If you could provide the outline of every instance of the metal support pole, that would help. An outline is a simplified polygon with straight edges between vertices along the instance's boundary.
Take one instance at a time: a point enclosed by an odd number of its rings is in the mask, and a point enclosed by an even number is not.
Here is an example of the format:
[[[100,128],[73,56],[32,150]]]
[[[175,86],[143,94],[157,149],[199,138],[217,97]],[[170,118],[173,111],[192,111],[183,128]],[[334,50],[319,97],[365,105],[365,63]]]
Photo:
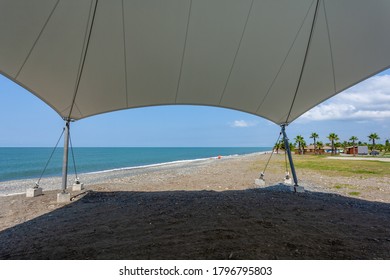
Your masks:
[[[62,193],[66,193],[67,185],[68,164],[68,156],[69,138],[70,120],[66,120],[66,122],[64,134],[64,144],[63,159],[62,178]]]
[[[294,183],[294,187],[297,187],[298,185],[298,181],[293,161],[289,144],[288,138],[285,131],[285,124],[281,125],[285,147],[289,160],[291,170],[293,177]]]

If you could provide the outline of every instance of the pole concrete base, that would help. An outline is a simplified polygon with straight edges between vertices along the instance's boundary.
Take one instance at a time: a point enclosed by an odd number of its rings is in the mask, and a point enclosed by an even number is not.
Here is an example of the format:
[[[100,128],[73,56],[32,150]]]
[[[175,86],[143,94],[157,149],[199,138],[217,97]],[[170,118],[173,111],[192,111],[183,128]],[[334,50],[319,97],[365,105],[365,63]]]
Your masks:
[[[35,197],[43,194],[42,192],[42,188],[38,187],[39,188],[30,188],[26,190],[26,197]]]
[[[265,182],[264,179],[255,179],[255,185],[260,187],[261,186],[265,186]]]
[[[290,191],[299,193],[303,193],[305,192],[304,187],[300,186],[290,186]]]
[[[285,175],[284,184],[291,185],[293,185],[293,182],[291,177],[288,171],[287,171]]]
[[[284,180],[284,184],[293,185],[292,178],[285,178]]]
[[[57,203],[65,203],[70,202],[70,193],[66,193],[60,192],[62,193],[58,193],[57,196]]]
[[[76,183],[72,186],[72,190],[75,191],[82,191],[84,188],[84,184],[82,183]]]

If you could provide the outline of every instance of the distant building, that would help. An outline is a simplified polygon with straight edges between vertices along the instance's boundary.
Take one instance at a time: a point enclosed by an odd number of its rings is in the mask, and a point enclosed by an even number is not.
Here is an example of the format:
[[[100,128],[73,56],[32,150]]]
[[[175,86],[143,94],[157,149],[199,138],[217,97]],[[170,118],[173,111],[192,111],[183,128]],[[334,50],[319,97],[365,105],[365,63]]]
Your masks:
[[[346,148],[345,153],[347,154],[364,155],[368,155],[368,146],[358,146],[352,147],[354,146],[350,146]]]
[[[304,152],[306,154],[315,154],[315,149],[314,145],[307,145],[309,146],[305,147]],[[317,149],[317,153],[318,153],[320,152],[318,148]]]
[[[358,154],[361,155],[368,155],[368,146],[358,146]]]
[[[324,146],[323,149],[324,149],[324,153],[331,154],[332,152],[332,147],[330,146]],[[339,149],[335,148],[335,150],[336,154],[340,152]]]
[[[345,153],[348,154],[353,154],[357,155],[358,153],[358,147],[356,146],[350,146],[345,148]]]
[[[303,148],[303,154],[315,154],[317,152],[317,154],[324,154],[329,152],[330,153],[331,151],[331,147],[327,146],[325,146],[320,149],[319,150],[318,146],[316,151],[313,144],[312,144]],[[299,154],[299,149],[297,148],[294,149],[295,154]]]

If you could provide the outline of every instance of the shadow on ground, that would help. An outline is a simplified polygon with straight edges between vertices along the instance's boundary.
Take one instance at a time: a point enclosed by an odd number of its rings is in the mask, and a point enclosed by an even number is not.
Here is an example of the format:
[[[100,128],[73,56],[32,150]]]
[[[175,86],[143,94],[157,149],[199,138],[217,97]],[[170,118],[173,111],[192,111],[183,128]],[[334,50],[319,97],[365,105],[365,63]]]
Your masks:
[[[0,232],[0,259],[390,259],[390,204],[371,202],[331,194],[307,192],[303,194],[282,191],[274,186],[264,189],[253,189],[242,191],[226,191],[222,192],[206,191],[136,192],[89,192],[68,205],[24,223]]]

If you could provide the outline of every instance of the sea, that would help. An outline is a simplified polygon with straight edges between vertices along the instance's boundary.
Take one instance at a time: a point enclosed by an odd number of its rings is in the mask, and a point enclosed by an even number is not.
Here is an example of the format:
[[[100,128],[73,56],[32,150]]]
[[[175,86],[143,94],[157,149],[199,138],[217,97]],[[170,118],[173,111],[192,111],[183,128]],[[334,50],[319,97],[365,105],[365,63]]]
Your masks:
[[[153,166],[161,164],[185,161],[193,161],[221,156],[221,157],[241,155],[261,152],[270,151],[272,147],[176,147],[178,148],[168,147],[161,148],[143,147],[105,148],[98,147],[76,147],[69,151],[69,174],[73,174],[107,172],[113,170]],[[63,151],[62,147],[57,149],[41,147],[43,148],[34,147],[18,148],[0,147],[0,182],[5,181],[36,178],[47,177],[60,176],[62,172]]]

